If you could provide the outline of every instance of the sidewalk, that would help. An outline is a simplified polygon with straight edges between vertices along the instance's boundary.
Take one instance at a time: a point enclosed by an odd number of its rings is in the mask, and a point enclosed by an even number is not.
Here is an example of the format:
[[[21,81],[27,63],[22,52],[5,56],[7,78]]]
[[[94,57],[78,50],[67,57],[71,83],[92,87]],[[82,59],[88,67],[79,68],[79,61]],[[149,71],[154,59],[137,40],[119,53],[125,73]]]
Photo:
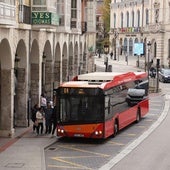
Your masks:
[[[13,169],[22,170],[44,170],[46,169],[44,152],[44,148],[45,148],[55,142],[56,142],[57,138],[58,137],[51,137],[51,135],[44,135],[36,136],[36,134],[32,132],[32,125],[31,127],[25,128],[15,128],[16,132],[15,131],[15,136],[12,138],[4,138],[0,137],[0,170],[15,170]],[[119,61],[117,60],[111,60],[109,55],[109,64],[113,65],[115,69],[119,69],[120,68],[125,69],[124,65],[125,66],[130,68],[132,70],[139,70],[139,68],[136,68],[136,58],[129,58],[128,66],[126,62],[123,58],[123,56],[120,56]],[[98,56],[95,56],[95,64],[99,65],[104,68],[103,59],[103,55],[102,58],[98,58]],[[159,98],[161,94],[162,93],[159,93],[155,94],[151,94],[151,97]],[[166,101],[160,101],[163,103]],[[162,111],[161,109],[160,112]]]
[[[50,145],[56,141],[58,137],[51,137],[51,135],[45,135],[36,136],[36,133],[32,132],[32,125],[31,127],[25,128],[16,128],[15,136],[12,138],[4,138],[0,137],[0,170],[12,170],[16,169],[27,170],[45,170],[46,168],[45,163],[44,148]]]

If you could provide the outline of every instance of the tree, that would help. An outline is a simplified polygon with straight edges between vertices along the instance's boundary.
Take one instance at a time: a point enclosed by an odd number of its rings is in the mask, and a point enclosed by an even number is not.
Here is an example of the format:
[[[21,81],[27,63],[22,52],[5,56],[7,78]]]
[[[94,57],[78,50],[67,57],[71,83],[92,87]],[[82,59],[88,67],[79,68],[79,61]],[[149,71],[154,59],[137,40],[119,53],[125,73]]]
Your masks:
[[[96,46],[101,48],[102,47],[106,44],[108,45],[110,44],[109,39],[110,23],[110,6],[111,0],[103,0],[103,3],[101,7],[100,6],[100,10],[102,15],[102,21],[103,21],[102,25],[102,29],[100,30],[103,36],[102,35],[102,39],[100,39],[96,42]]]

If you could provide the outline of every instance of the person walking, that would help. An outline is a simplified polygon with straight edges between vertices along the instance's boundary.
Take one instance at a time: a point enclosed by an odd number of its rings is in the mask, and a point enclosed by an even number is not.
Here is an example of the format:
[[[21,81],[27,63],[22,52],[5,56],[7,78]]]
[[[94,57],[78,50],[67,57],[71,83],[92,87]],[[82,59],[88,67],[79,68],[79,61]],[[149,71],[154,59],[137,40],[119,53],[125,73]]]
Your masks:
[[[39,135],[39,131],[40,131],[42,135],[44,127],[43,123],[44,115],[44,111],[42,107],[40,107],[36,113],[36,120],[38,125],[37,128],[37,135]]]
[[[45,133],[48,134],[52,133],[51,132],[51,119],[53,111],[53,109],[50,102],[47,103],[47,108],[44,109],[45,115],[45,125],[46,129]]]
[[[36,114],[39,108],[38,104],[35,104],[33,108],[31,110],[31,119],[33,123],[33,133],[35,131],[37,126],[36,123]]]
[[[59,119],[59,114],[58,107],[59,106],[55,105],[53,111],[51,119],[52,127],[52,136],[54,136],[55,130],[56,130],[57,122]]]

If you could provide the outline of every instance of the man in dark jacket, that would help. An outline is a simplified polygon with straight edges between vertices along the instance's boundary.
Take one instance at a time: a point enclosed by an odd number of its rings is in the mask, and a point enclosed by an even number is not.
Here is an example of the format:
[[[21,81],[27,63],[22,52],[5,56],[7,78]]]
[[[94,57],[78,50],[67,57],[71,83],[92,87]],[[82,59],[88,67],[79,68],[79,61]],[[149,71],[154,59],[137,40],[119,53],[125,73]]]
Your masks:
[[[53,107],[52,109],[51,104],[49,101],[47,104],[47,108],[44,109],[45,115],[45,123],[46,129],[45,133],[47,134],[48,132],[50,135],[51,131],[51,119],[53,111]]]
[[[38,104],[35,104],[33,108],[31,110],[31,119],[33,122],[33,131],[37,130],[36,129],[35,120],[36,122],[36,112],[37,112],[39,108]]]

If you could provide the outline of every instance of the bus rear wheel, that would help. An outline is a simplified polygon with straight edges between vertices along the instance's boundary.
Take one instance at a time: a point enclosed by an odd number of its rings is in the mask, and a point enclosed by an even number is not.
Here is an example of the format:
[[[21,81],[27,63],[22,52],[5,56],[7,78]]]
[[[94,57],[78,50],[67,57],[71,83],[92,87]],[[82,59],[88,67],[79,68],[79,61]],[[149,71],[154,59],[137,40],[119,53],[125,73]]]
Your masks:
[[[141,113],[140,108],[138,108],[136,116],[136,123],[140,122],[141,118]]]
[[[118,121],[116,119],[114,125],[114,130],[113,137],[115,137],[117,135],[118,131]]]

